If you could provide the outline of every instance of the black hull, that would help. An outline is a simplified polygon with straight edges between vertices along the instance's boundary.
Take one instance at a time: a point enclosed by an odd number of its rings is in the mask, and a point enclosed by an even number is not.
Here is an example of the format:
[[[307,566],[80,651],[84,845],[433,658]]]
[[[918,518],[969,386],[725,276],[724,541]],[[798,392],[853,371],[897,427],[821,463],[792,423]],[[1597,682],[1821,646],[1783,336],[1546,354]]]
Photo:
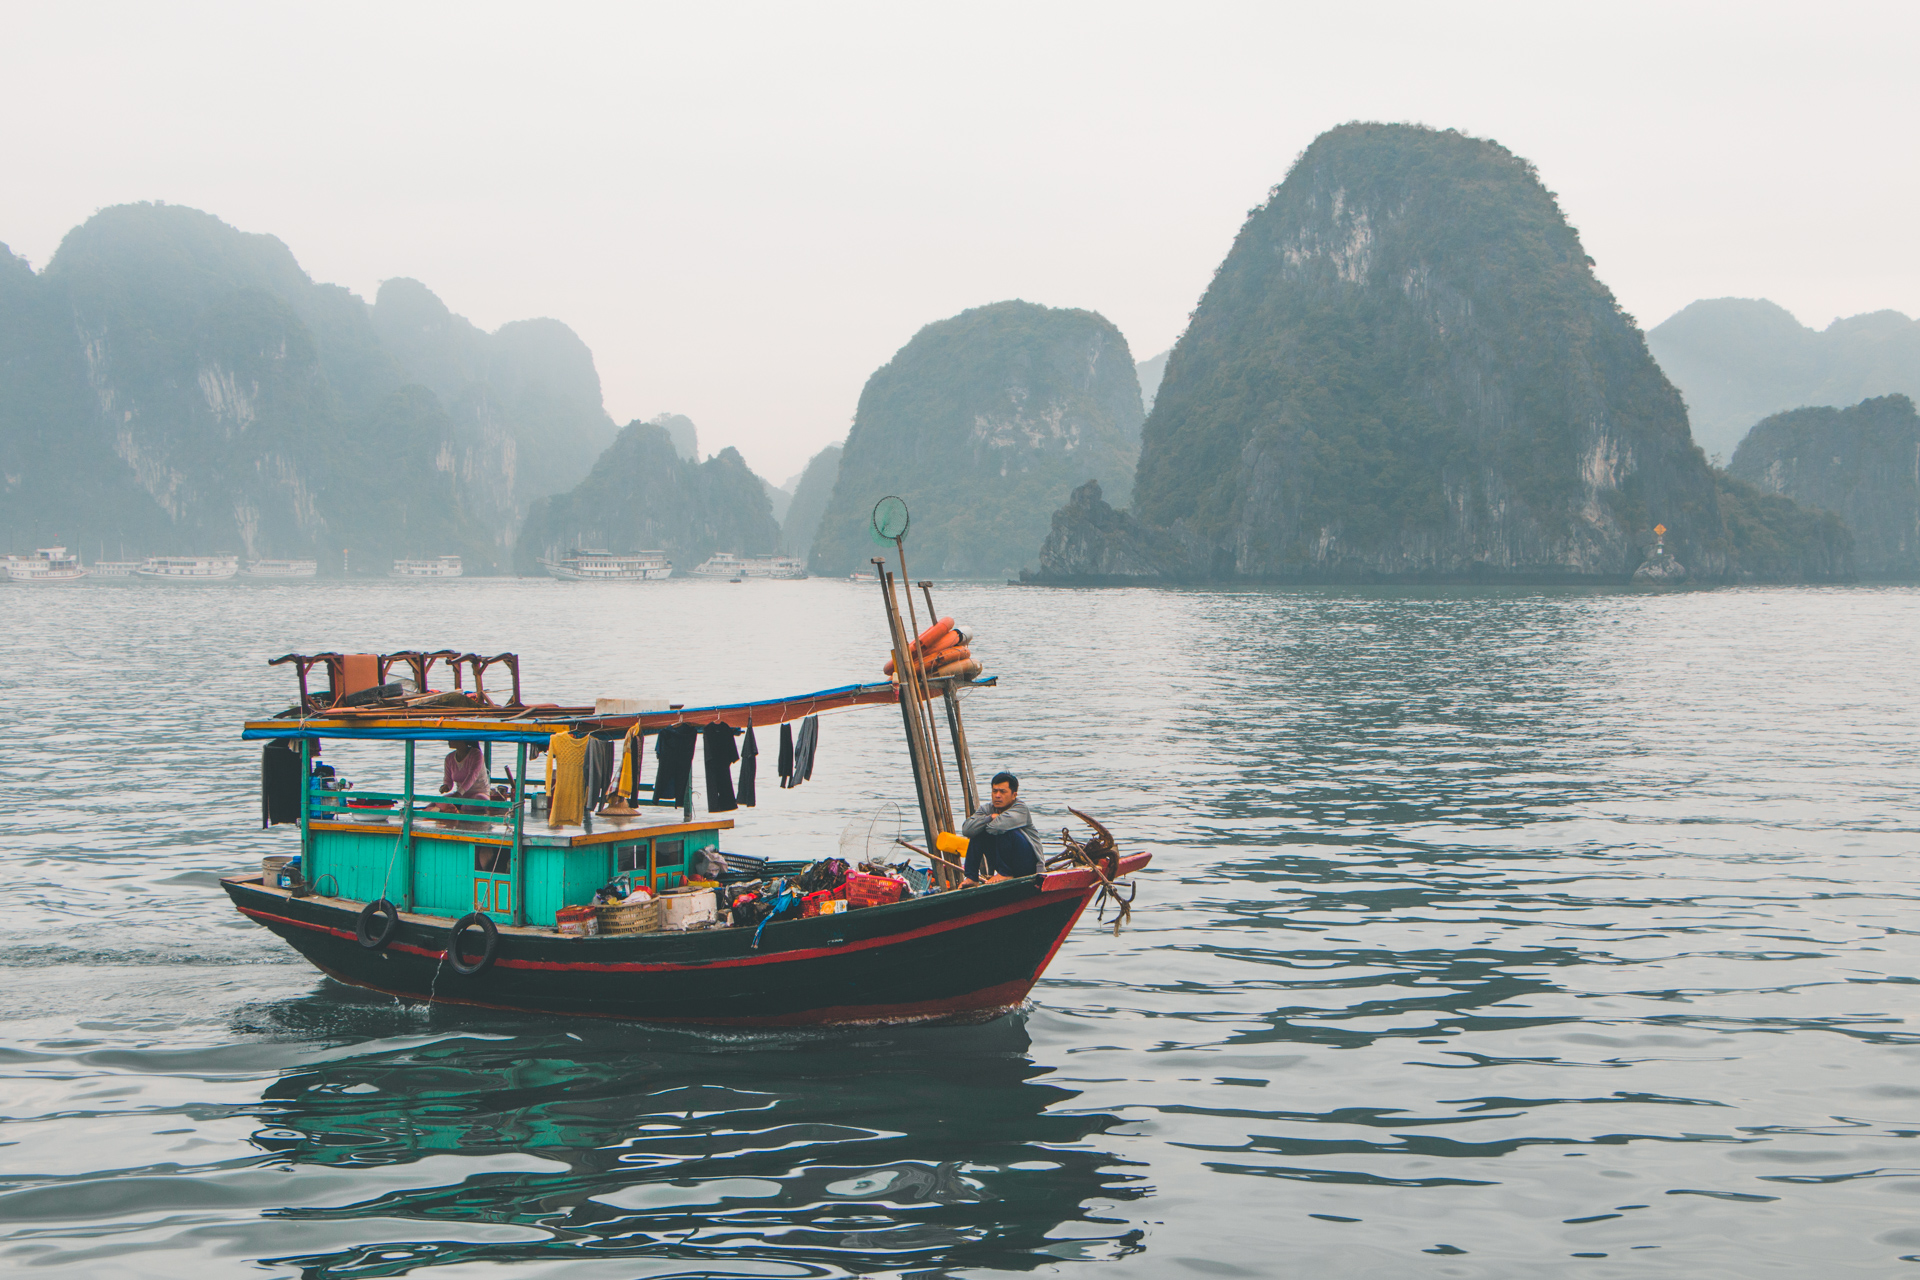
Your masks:
[[[466,977],[444,962],[451,921],[406,915],[389,945],[378,951],[360,946],[355,933],[359,904],[324,898],[297,898],[252,879],[221,881],[239,910],[272,930],[321,970],[343,982],[409,999],[534,1013],[668,1023],[760,1026],[979,1019],[1021,1004],[1097,888],[1090,872],[1070,871],[816,918],[770,923],[755,950],[751,928],[574,939],[547,932],[501,929],[495,961],[481,973]]]

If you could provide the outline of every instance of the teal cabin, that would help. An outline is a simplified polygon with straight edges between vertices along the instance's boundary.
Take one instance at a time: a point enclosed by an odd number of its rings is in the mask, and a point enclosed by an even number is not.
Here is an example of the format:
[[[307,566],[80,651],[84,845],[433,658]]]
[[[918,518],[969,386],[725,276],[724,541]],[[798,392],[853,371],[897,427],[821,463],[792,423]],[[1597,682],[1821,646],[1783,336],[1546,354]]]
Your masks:
[[[582,823],[562,826],[547,822],[543,776],[526,777],[530,745],[546,745],[554,726],[387,727],[404,757],[400,792],[334,788],[332,779],[313,776],[311,743],[326,737],[369,737],[369,729],[341,732],[339,726],[279,723],[281,743],[265,749],[298,756],[301,878],[319,895],[356,901],[386,899],[407,913],[452,917],[482,912],[503,924],[552,927],[561,907],[588,903],[598,889],[620,876],[659,892],[683,884],[702,850],[717,849],[719,833],[734,826],[728,819],[692,820],[689,809],[641,800],[638,814],[620,817],[593,815]],[[459,799],[457,812],[437,792],[416,790],[417,745],[428,741],[429,778],[437,785],[442,743],[461,740],[481,742],[492,780],[512,793],[506,800]],[[515,764],[502,774],[492,763],[503,747],[513,747]]]

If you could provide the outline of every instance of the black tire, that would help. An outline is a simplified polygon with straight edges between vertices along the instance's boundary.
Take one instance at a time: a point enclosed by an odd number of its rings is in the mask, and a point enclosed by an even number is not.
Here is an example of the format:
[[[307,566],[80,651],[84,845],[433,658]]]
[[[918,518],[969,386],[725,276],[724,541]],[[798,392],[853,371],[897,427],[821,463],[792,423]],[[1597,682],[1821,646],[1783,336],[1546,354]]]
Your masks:
[[[453,928],[448,944],[447,957],[450,966],[462,976],[474,976],[484,972],[494,960],[498,945],[498,929],[489,915],[475,911],[460,919]],[[461,941],[465,932],[477,927],[483,935],[483,946],[479,958],[471,963],[466,962],[461,954]]]
[[[356,938],[361,947],[371,950],[383,950],[392,940],[399,926],[399,915],[396,907],[389,901],[383,898],[368,902],[359,914],[356,931]],[[376,916],[382,921],[377,933],[370,930]]]

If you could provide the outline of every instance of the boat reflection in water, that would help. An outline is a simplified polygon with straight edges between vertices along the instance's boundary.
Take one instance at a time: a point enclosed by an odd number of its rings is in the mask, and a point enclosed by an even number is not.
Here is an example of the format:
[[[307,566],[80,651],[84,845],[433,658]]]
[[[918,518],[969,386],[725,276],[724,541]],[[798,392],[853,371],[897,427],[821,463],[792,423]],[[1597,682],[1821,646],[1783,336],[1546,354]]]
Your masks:
[[[592,1023],[569,1033],[534,1024],[471,1023],[476,1032],[341,1060],[279,1079],[267,1091],[255,1142],[300,1164],[338,1166],[417,1165],[405,1179],[369,1178],[385,1191],[355,1205],[277,1210],[278,1219],[368,1218],[368,1242],[332,1252],[263,1260],[320,1274],[397,1274],[428,1263],[648,1259],[675,1264],[675,1274],[716,1274],[707,1267],[747,1265],[751,1274],[811,1274],[974,1267],[1021,1270],[1070,1259],[1105,1259],[1139,1251],[1139,1234],[1100,1210],[1150,1193],[1097,1143],[1119,1117],[1065,1112],[1076,1093],[1043,1081],[1049,1070],[1030,1061],[1026,1028],[1018,1015],[981,1027],[872,1030],[740,1039]],[[452,1223],[490,1224],[496,1243],[449,1240]],[[418,1222],[415,1240],[394,1239],[395,1221]],[[538,1171],[511,1171],[511,1155],[538,1158]]]

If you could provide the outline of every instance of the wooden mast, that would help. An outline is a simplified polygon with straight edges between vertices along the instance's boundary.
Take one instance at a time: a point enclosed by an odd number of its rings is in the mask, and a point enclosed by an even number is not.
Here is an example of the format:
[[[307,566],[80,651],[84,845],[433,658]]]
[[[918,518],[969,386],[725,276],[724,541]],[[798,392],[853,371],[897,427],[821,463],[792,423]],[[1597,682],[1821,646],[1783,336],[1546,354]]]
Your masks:
[[[936,836],[940,828],[932,802],[932,786],[928,777],[920,719],[923,708],[915,694],[909,675],[910,640],[906,637],[895,597],[892,576],[887,570],[884,557],[873,557],[872,561],[882,593],[893,646],[898,695],[926,842],[929,851],[936,846]],[[945,874],[936,862],[933,872],[945,887]]]
[[[970,818],[979,807],[977,780],[972,763],[952,678],[941,680],[941,694],[945,708],[961,786],[966,815]],[[917,584],[925,596],[931,618],[937,618],[938,613],[931,597],[931,580],[922,580]]]
[[[907,634],[911,642],[913,660],[909,668],[896,668],[902,676],[910,672],[910,686],[921,709],[928,756],[928,770],[934,783],[932,795],[938,821],[937,830],[951,832],[956,831],[938,743],[936,724],[926,706],[932,696],[927,673],[922,667],[918,650],[920,631],[912,597],[912,583],[906,568],[903,537],[893,538],[901,565],[900,584],[907,598],[908,620],[912,628]],[[929,627],[937,620],[930,615]]]

